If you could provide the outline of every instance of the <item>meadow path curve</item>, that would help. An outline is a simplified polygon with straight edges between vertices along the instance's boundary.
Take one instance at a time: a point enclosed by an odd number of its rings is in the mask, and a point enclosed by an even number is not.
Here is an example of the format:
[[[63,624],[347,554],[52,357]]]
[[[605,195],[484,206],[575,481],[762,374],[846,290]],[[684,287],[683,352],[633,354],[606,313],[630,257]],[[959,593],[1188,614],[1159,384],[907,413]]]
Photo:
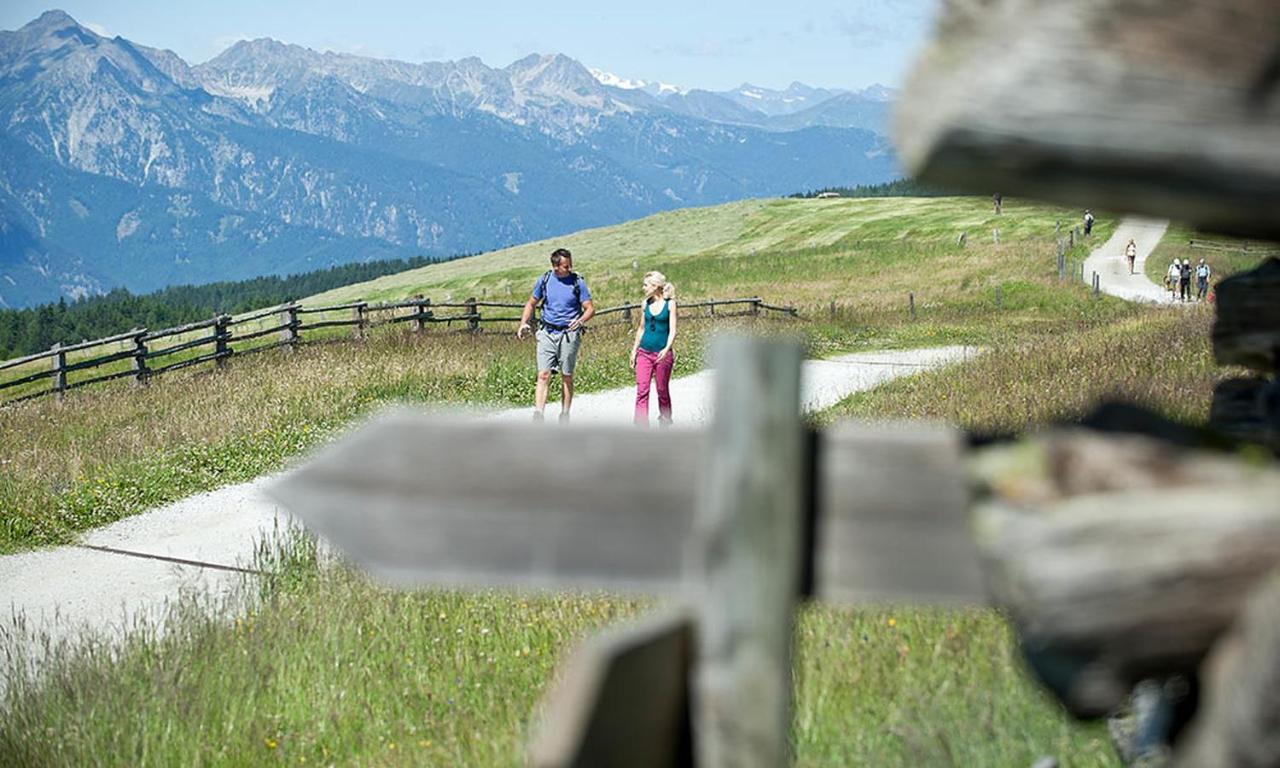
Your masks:
[[[1163,286],[1151,281],[1146,275],[1144,269],[1145,261],[1154,251],[1168,227],[1168,221],[1136,217],[1127,217],[1119,223],[1111,237],[1101,246],[1092,251],[1084,263],[1084,281],[1091,283],[1094,273],[1098,273],[1100,290],[1104,293],[1131,301],[1164,304],[1170,303],[1169,295]],[[1124,250],[1130,238],[1134,239],[1137,250],[1133,274],[1130,274]]]
[[[250,565],[257,543],[288,527],[291,517],[264,493],[274,475],[196,495],[83,534],[78,544],[0,557],[0,635],[13,632],[15,626],[26,627],[25,656],[38,666],[43,646],[28,633],[45,633],[56,642],[85,631],[109,637],[117,636],[143,618],[161,621],[166,603],[183,590],[198,590],[216,599],[231,594],[242,575],[236,569]],[[806,412],[824,409],[851,395],[896,378],[968,359],[979,351],[973,347],[957,347],[858,353],[822,360],[806,360],[802,378],[802,398]],[[576,396],[573,410],[574,424],[631,423],[634,389],[626,387]],[[691,426],[707,420],[715,372],[706,370],[671,381],[677,425]],[[481,415],[485,418],[530,420],[532,408],[522,407]],[[557,428],[558,404],[548,407],[548,428]],[[8,671],[0,666],[0,691],[5,688]]]

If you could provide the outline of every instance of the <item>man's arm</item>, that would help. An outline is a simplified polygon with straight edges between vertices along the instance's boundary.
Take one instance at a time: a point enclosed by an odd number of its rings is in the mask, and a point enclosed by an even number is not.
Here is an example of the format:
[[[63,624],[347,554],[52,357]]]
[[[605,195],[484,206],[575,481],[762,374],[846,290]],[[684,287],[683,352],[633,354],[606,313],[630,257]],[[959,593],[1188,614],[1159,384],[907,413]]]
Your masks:
[[[581,315],[573,320],[568,327],[572,330],[578,329],[591,319],[595,312],[593,300],[589,299],[582,302],[583,311]]]
[[[531,295],[523,308],[519,327],[516,334],[518,339],[522,339],[527,331],[531,331],[531,321],[533,312],[536,306],[537,299]]]

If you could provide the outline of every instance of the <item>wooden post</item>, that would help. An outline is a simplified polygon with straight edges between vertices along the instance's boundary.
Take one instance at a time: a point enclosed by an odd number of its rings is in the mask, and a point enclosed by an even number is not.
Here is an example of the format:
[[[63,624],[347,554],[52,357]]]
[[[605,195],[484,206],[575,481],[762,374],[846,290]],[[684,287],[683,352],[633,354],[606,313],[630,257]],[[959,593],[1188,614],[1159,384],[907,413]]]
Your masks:
[[[1074,229],[1068,231],[1068,248],[1074,247],[1075,241],[1075,233]]]
[[[998,310],[1002,305],[1002,288],[1000,285],[996,285],[994,294],[995,306]]]
[[[411,328],[414,333],[422,332],[425,326],[423,321],[425,305],[429,304],[429,300],[424,300],[423,294],[417,294],[412,297],[415,303],[414,308],[414,318],[411,322]]]
[[[367,322],[367,302],[360,301],[352,308],[352,318],[355,322],[353,329],[353,335],[355,339],[364,339]]]
[[[281,324],[287,326],[283,328],[280,333],[280,340],[286,344],[286,348],[290,350],[295,348],[300,338],[299,332],[298,311],[298,306],[295,304],[291,304],[282,311],[279,316]]]
[[[913,292],[909,292],[909,313],[911,320],[915,321],[916,317],[916,310]]]
[[[146,329],[141,329],[133,337],[134,344],[133,367],[135,377],[135,381],[138,386],[144,386],[148,383],[149,377],[149,371],[146,361],[146,357],[148,350],[145,343]]]
[[[632,312],[630,303],[623,306],[623,317],[626,324],[630,325],[632,321]]]
[[[834,320],[836,316],[837,312],[836,307],[836,303],[833,299],[829,305],[829,310],[830,318]]]
[[[51,359],[52,370],[55,372],[52,378],[52,388],[59,400],[63,398],[66,388],[66,356],[65,352],[61,350],[62,346],[60,342],[54,344],[50,349],[55,353]]]
[[[752,299],[750,307],[750,314],[753,316],[757,316],[760,314],[762,301],[758,296]]]
[[[732,335],[718,341],[714,350],[716,377],[713,419],[708,432],[700,506],[695,514],[696,574],[702,576],[698,641],[698,661],[694,686],[697,765],[707,768],[732,766],[774,768],[788,764],[793,616],[800,585],[803,542],[803,487],[809,480],[807,452],[800,413],[800,370],[803,354],[800,345]]]
[[[1000,240],[999,230],[994,228],[992,233],[993,239],[993,243],[999,244]]]
[[[1093,293],[1094,299],[1098,297],[1100,293],[1100,279],[1098,274],[1095,270],[1092,275],[1092,281]]]
[[[709,316],[714,317],[715,315],[715,303],[712,299],[708,305],[709,311]]]
[[[480,328],[479,315],[475,297],[470,297],[465,301],[466,311],[468,322],[468,329],[473,333],[477,333]]]
[[[229,349],[228,345],[229,337],[228,324],[230,317],[226,315],[219,315],[215,318],[214,331],[214,336],[215,352],[217,356],[215,362],[216,367],[220,368],[226,365]]]

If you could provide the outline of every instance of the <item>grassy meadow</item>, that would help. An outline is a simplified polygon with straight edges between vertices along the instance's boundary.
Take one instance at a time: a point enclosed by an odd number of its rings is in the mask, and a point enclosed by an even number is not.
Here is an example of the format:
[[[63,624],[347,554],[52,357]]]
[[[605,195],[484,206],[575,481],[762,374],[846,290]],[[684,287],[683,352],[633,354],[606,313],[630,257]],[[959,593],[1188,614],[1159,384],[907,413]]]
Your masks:
[[[802,335],[813,354],[958,343],[981,344],[990,352],[967,363],[905,379],[848,399],[818,418],[941,418],[975,430],[1016,430],[1082,414],[1101,396],[1121,395],[1190,421],[1204,418],[1213,382],[1227,374],[1211,363],[1208,310],[1166,311],[1093,296],[1082,282],[1056,278],[1054,225],[1075,223],[1075,211],[1008,200],[1000,217],[980,198],[879,199],[754,201],[681,211],[386,277],[304,300],[304,304],[405,298],[523,300],[554,245],[570,247],[601,308],[637,299],[642,272],[661,268],[677,286],[678,300],[756,295],[801,309],[801,318],[699,318],[681,323],[677,375],[695,371],[708,337],[725,328]],[[322,563],[304,539],[293,539],[282,554],[265,556],[271,577],[244,585],[253,607],[236,615],[192,596],[176,604],[164,635],[144,626],[119,647],[88,643],[60,650],[39,679],[27,678],[20,659],[0,654],[14,681],[0,699],[0,765],[514,765],[536,717],[535,703],[563,653],[587,631],[648,608],[644,602],[610,595],[528,595],[388,592],[339,565]],[[73,541],[76,533],[196,492],[278,471],[380,404],[408,401],[510,406],[530,403],[534,373],[532,344],[508,336],[412,332],[397,326],[360,341],[333,340],[160,377],[144,390],[121,381],[0,410],[0,552]],[[1101,727],[1072,723],[1023,676],[1008,628],[998,613],[877,606],[851,610],[812,606],[799,616],[792,739],[797,766],[1025,766],[1050,753],[1064,766],[1115,765]],[[602,324],[587,335],[576,379],[580,392],[627,385],[630,328]],[[1099,220],[1093,238],[1069,255],[1079,259],[1108,236],[1115,222]]]

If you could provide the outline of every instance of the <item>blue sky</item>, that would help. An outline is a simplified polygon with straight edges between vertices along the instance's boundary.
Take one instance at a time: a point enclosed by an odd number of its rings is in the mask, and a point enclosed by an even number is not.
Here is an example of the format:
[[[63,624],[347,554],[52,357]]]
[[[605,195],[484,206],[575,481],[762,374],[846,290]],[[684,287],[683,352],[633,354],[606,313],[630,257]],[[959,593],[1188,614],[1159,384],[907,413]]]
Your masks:
[[[529,53],[560,52],[623,77],[658,80],[682,86],[727,90],[745,81],[780,89],[796,79],[814,86],[857,88],[877,82],[897,87],[928,32],[939,0],[792,0],[766,3],[755,0],[651,0],[614,5],[583,0],[541,3],[524,0],[487,0],[483,2],[380,0],[311,0],[307,2],[264,2],[257,0],[175,3],[171,0],[61,0],[57,5],[19,0],[6,0],[0,8],[0,29],[16,29],[50,8],[60,8],[101,34],[119,35],[144,45],[171,49],[193,64],[205,61],[241,38],[270,37],[320,50],[331,50],[418,62],[478,56],[491,66],[503,66]]]

